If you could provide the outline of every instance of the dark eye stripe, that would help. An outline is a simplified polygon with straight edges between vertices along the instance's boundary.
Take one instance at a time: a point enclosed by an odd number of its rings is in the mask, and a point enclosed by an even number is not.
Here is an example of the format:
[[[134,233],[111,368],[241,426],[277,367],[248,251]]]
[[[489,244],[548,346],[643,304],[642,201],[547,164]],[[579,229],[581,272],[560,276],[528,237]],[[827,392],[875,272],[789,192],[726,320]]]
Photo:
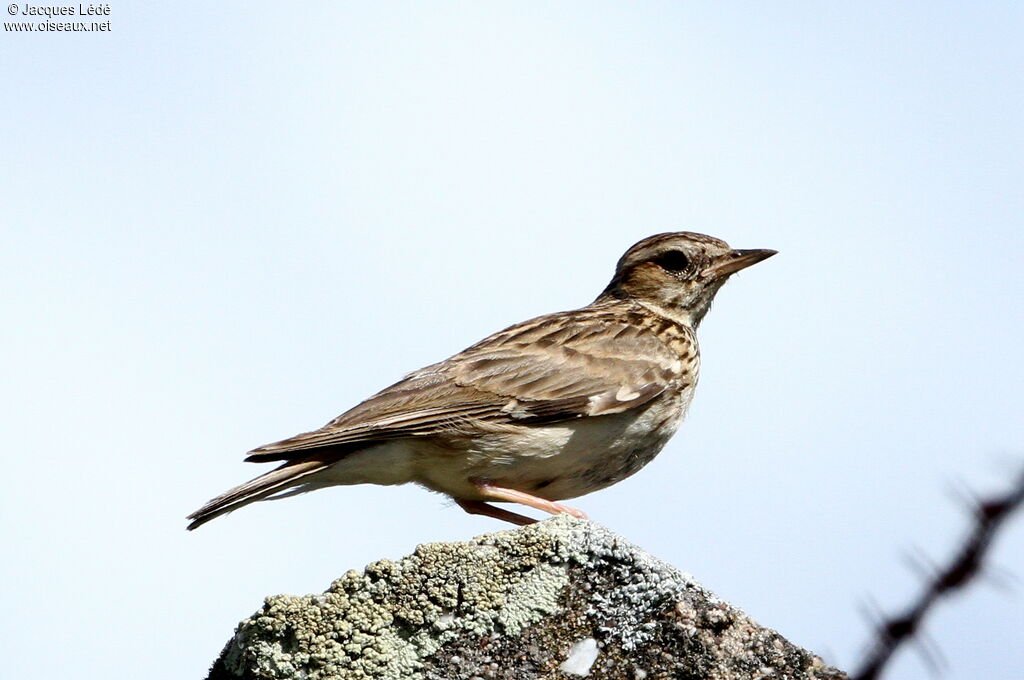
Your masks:
[[[667,271],[678,272],[686,269],[690,266],[690,261],[686,254],[678,250],[672,250],[664,253],[651,260]]]

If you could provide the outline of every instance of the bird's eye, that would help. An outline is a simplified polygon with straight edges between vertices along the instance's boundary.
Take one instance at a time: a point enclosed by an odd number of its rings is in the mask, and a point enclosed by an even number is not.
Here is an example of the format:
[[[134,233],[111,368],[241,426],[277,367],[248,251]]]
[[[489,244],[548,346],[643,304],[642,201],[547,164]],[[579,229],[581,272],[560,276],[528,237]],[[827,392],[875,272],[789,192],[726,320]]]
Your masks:
[[[670,250],[654,258],[653,262],[669,272],[679,272],[688,268],[690,264],[690,260],[686,254],[678,250]]]

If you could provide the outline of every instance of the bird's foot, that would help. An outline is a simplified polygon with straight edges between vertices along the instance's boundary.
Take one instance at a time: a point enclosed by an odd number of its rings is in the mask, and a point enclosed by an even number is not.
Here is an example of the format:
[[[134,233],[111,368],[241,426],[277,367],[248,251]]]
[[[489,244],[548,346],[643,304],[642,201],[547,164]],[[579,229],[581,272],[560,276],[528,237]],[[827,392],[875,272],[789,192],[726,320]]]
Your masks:
[[[484,480],[470,480],[481,495],[490,500],[513,502],[547,512],[552,515],[565,514],[584,520],[588,519],[587,515],[580,510],[517,490],[496,486]],[[498,513],[507,513],[521,519],[529,519],[515,513],[495,508],[481,501],[457,501],[468,512],[475,514],[483,514],[519,524],[524,523],[496,514],[491,511]],[[484,512],[476,506],[472,511],[466,507],[466,503],[476,503],[490,509]],[[531,523],[536,520],[532,520],[525,523]]]
[[[536,523],[538,520],[513,512],[493,506],[485,502],[459,499],[455,499],[456,503],[468,513],[492,517],[518,525],[523,526]]]

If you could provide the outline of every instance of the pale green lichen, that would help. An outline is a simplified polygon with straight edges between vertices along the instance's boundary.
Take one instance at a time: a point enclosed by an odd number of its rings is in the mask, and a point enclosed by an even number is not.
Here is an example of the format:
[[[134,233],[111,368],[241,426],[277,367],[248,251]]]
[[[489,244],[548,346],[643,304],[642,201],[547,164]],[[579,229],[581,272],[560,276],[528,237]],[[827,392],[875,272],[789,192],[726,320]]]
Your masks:
[[[509,635],[518,635],[524,627],[558,610],[558,602],[561,591],[568,584],[568,571],[565,565],[550,565],[541,563],[520,580],[510,585],[507,593],[505,605],[498,612],[497,621]]]
[[[468,543],[422,545],[410,556],[398,561],[382,560],[368,566],[363,574],[351,571],[335,581],[324,595],[299,597],[283,595],[268,598],[262,610],[242,623],[222,659],[224,670],[239,677],[248,671],[264,678],[307,678],[314,680],[369,677],[387,679],[416,678],[421,659],[436,652],[444,643],[465,633],[481,636],[493,633],[513,635],[557,610],[559,595],[568,582],[566,542],[558,539],[549,528],[541,526],[482,536]]]

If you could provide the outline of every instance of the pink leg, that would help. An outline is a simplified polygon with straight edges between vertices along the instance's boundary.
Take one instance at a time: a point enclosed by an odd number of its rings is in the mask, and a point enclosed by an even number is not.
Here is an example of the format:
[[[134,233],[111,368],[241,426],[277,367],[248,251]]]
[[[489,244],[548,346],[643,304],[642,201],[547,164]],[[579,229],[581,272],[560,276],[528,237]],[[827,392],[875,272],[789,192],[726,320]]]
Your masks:
[[[496,486],[484,480],[473,479],[470,480],[481,494],[490,500],[505,501],[519,503],[554,515],[567,514],[580,519],[588,519],[586,515],[580,510],[531,495],[521,491]]]
[[[484,502],[458,499],[455,499],[456,503],[468,513],[482,515],[492,517],[518,525],[523,526],[536,523],[537,520],[510,511],[495,507]]]

